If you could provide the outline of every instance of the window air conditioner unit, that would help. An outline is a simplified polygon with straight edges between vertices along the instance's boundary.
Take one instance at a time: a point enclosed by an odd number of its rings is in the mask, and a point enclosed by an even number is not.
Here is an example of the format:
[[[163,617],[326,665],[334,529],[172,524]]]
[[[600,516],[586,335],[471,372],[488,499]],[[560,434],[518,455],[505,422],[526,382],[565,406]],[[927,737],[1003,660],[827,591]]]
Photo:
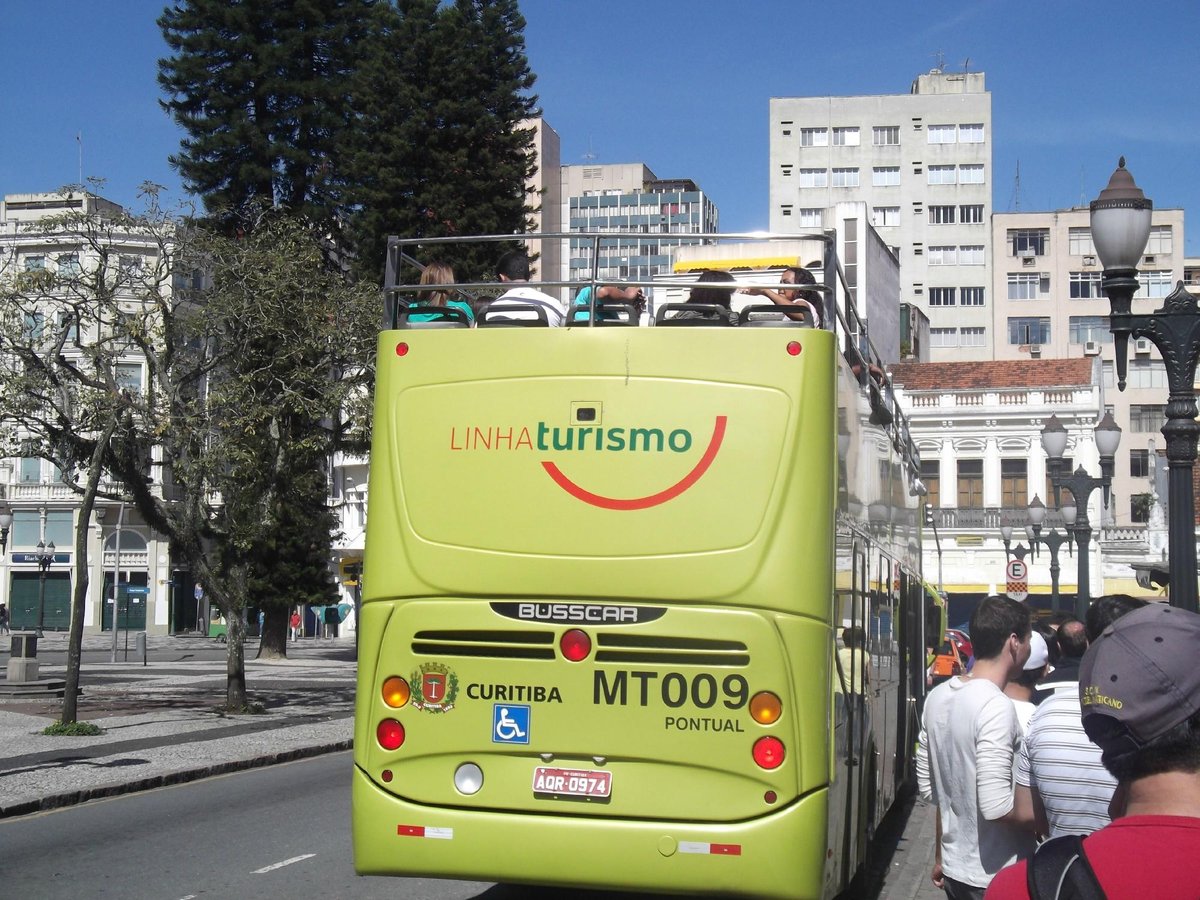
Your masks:
[[[1153,255],[1146,255],[1143,260],[1144,264],[1151,265],[1155,264],[1157,258]]]
[[[1084,352],[1085,356],[1097,356],[1101,353],[1100,342],[1093,340],[1087,340],[1084,344]]]
[[[1083,265],[1096,265],[1096,257],[1093,255],[1088,255],[1083,257]]]
[[[1135,352],[1140,355],[1143,354],[1150,354],[1152,347],[1152,342],[1147,338],[1137,338],[1135,341]]]
[[[1032,267],[1036,264],[1036,260],[1033,256],[1030,256],[1022,258],[1022,263],[1023,267]]]
[[[1037,344],[1031,344],[1029,347],[1029,351],[1031,358],[1040,358],[1042,354],[1042,346]]]

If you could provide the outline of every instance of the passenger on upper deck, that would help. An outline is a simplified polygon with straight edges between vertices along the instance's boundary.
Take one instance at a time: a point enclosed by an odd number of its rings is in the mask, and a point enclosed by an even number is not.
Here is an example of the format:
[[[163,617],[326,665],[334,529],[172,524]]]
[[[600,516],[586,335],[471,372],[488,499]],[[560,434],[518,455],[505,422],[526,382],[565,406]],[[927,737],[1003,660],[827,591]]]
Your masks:
[[[596,291],[596,303],[612,302],[627,304],[633,307],[639,315],[645,308],[645,295],[643,289],[637,286],[621,287],[614,285],[600,285]],[[573,301],[570,316],[570,322],[589,321],[589,308],[592,298],[592,287],[588,285],[581,289]],[[597,317],[602,320],[609,320],[617,318],[617,313],[600,311]]]
[[[475,320],[474,312],[469,303],[464,300],[450,297],[450,292],[446,290],[420,291],[416,303],[420,305],[455,308],[464,312],[471,323]],[[455,283],[456,279],[454,272],[450,265],[440,262],[434,262],[427,265],[421,273],[420,285]],[[429,321],[439,318],[436,313],[418,313],[409,316],[409,321]]]
[[[768,297],[775,304],[786,307],[800,307],[801,309],[786,314],[791,318],[798,320],[804,319],[807,312],[807,321],[815,327],[820,327],[821,321],[820,311],[821,301],[819,292],[800,289],[792,285],[815,284],[815,278],[809,269],[797,266],[785,268],[780,278],[782,290],[778,291],[767,288],[747,288],[745,292],[751,295]]]
[[[518,283],[488,305],[488,310],[512,306],[536,306],[544,310],[549,326],[560,326],[565,322],[561,303],[554,297],[520,282],[528,282],[530,273],[530,261],[524,250],[516,249],[504,254],[497,264],[497,275],[499,281],[507,283]]]
[[[735,289],[731,287],[717,287],[703,286],[716,283],[731,284],[736,280],[729,272],[718,270],[704,270],[699,276],[696,284],[690,291],[687,302],[722,307],[728,324],[735,326],[739,324],[739,316],[731,307],[731,298]],[[706,318],[703,312],[685,310],[674,317],[679,319]]]

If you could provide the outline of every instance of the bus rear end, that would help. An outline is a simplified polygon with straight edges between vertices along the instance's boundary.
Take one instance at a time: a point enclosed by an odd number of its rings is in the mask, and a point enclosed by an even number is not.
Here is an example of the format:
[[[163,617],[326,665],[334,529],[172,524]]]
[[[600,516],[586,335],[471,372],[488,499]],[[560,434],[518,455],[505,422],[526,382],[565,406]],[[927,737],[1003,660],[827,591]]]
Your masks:
[[[604,888],[800,897],[829,894],[826,791],[830,775],[830,687],[836,352],[833,333],[808,329],[514,328],[384,331],[380,342],[365,583],[361,622],[353,800],[356,868],[362,874],[399,874]]]

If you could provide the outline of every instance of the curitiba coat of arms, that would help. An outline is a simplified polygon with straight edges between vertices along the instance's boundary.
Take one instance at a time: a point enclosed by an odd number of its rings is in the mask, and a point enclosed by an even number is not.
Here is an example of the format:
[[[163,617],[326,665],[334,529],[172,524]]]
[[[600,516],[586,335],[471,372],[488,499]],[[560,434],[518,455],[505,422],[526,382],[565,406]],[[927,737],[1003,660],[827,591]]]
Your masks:
[[[410,682],[412,697],[413,708],[439,713],[453,709],[458,690],[458,678],[449,667],[438,663],[426,663],[417,668],[413,673]]]

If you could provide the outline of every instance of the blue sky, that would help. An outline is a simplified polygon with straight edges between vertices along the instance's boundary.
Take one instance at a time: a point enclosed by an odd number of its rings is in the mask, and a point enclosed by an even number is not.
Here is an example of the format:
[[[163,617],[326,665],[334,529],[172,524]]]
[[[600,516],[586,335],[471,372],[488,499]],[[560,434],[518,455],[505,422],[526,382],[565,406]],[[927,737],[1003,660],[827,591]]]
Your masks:
[[[943,61],[947,70],[985,71],[993,105],[993,198],[995,211],[1059,209],[1091,199],[1100,191],[1123,153],[1139,184],[1158,206],[1185,208],[1188,255],[1200,255],[1200,56],[1190,48],[1200,25],[1200,5],[1191,0],[1162,0],[1139,4],[1106,0],[1005,0],[813,2],[800,0],[522,0],[528,52],[544,116],[561,136],[563,164],[645,162],[660,178],[693,178],[717,203],[726,232],[765,228],[767,222],[768,100],[773,96],[906,93],[914,77]],[[79,180],[82,132],[82,175],[106,179],[103,195],[136,207],[137,186],[146,179],[165,185],[171,199],[184,199],[166,156],[178,149],[179,133],[157,103],[156,60],[167,51],[155,23],[163,0],[4,0],[5,76],[0,93],[0,193],[50,190]]]

